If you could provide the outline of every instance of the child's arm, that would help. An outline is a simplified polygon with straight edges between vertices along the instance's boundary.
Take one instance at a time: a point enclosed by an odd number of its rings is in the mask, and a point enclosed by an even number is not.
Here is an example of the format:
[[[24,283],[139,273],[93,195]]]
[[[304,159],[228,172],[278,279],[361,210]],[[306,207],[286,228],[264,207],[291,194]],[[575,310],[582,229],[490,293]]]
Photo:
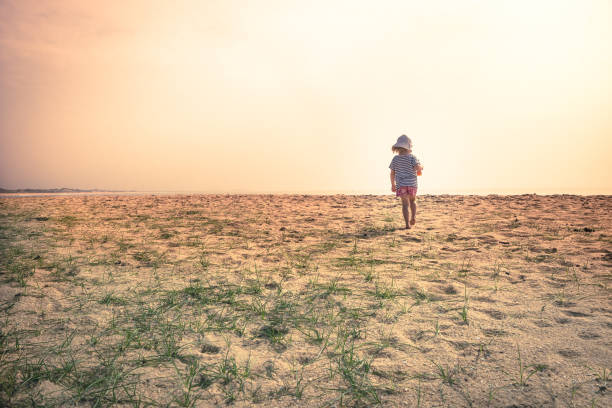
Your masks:
[[[417,175],[421,175],[421,173],[424,167],[422,166],[420,162],[416,156],[412,156],[413,162],[413,169],[416,171]]]
[[[396,191],[395,178],[395,171],[392,169],[390,173],[391,187],[392,192],[394,192]]]

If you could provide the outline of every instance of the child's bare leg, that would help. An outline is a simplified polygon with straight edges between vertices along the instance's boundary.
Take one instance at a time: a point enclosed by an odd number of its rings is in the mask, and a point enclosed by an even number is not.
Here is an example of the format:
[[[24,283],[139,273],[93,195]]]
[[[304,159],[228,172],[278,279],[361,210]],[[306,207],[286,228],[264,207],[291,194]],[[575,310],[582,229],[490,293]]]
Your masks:
[[[410,208],[412,216],[410,220],[410,225],[415,225],[416,223],[416,213],[417,209],[416,204],[416,196],[409,196],[410,206]]]
[[[409,221],[409,199],[407,195],[403,195],[401,196],[402,204],[402,210],[403,216],[405,221],[406,229],[410,229],[411,227]]]

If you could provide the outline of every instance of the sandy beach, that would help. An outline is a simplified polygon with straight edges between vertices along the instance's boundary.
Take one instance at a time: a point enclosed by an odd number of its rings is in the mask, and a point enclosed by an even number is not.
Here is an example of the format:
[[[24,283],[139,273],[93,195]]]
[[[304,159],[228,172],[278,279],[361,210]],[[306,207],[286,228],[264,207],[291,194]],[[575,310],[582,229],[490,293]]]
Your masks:
[[[310,407],[333,406],[446,407],[612,407],[611,375],[612,363],[612,198],[608,196],[419,196],[417,224],[410,232],[402,229],[401,207],[394,196],[220,195],[92,195],[0,198],[0,331],[0,406],[220,406]]]

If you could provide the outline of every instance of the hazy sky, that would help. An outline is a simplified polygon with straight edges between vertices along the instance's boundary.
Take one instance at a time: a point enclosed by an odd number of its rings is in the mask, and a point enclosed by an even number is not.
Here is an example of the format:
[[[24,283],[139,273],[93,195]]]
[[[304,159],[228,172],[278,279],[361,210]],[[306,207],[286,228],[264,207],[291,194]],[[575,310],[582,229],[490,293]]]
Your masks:
[[[80,0],[0,0],[0,187],[57,187],[220,192],[337,192],[386,193],[390,189],[388,164],[392,158],[390,147],[403,132],[412,138],[416,154],[426,168],[419,184],[421,192],[523,192],[612,193],[612,3],[608,0],[409,1],[167,0],[84,1]]]

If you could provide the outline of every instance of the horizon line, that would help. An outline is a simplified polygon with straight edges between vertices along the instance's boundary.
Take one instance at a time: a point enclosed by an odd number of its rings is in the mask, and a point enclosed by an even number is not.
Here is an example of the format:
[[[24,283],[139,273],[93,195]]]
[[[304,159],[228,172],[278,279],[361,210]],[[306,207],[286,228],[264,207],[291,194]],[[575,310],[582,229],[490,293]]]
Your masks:
[[[274,191],[242,191],[238,190],[226,191],[204,190],[129,190],[102,189],[56,188],[20,188],[8,189],[0,187],[0,196],[25,195],[78,195],[131,194],[135,195],[140,194],[188,195],[192,194],[205,195],[356,195],[372,195],[379,196],[394,195],[392,191],[374,190],[319,190],[297,191],[278,190]],[[611,196],[612,192],[606,189],[593,189],[562,191],[544,189],[524,190],[515,189],[499,190],[476,189],[472,190],[432,190],[426,189],[418,194],[422,196],[429,195],[473,195],[478,196],[497,195],[508,196],[531,195],[551,196],[562,195],[587,196]]]

